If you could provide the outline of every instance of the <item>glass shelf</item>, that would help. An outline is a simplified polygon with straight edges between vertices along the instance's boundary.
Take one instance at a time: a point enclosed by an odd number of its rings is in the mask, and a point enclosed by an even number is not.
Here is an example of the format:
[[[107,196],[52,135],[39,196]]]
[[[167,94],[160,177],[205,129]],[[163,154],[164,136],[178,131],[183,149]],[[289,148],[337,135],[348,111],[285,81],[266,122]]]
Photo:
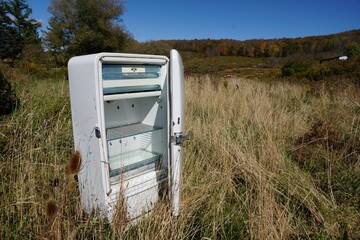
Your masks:
[[[120,94],[127,93],[147,92],[152,91],[161,91],[161,88],[159,84],[155,84],[151,85],[147,85],[131,86],[123,86],[109,87],[105,87],[103,90],[103,94],[106,95]]]
[[[127,93],[108,95],[104,95],[103,99],[105,100],[103,101],[109,101],[127,99],[141,98],[154,97],[160,97],[161,95],[161,91],[152,91],[148,92],[143,92],[131,93]]]
[[[127,137],[158,130],[162,129],[162,127],[158,127],[144,124],[140,123],[135,123],[137,124],[131,124],[123,126],[113,128],[109,128],[106,130],[107,136],[107,141],[126,137]]]
[[[154,169],[155,167],[155,163],[160,160],[161,156],[161,154],[159,154],[151,152],[141,149],[129,152],[115,156],[109,158],[109,162],[111,170],[109,176],[110,174],[110,178],[120,174],[121,173],[129,171],[146,166],[146,165],[150,165],[154,164]]]

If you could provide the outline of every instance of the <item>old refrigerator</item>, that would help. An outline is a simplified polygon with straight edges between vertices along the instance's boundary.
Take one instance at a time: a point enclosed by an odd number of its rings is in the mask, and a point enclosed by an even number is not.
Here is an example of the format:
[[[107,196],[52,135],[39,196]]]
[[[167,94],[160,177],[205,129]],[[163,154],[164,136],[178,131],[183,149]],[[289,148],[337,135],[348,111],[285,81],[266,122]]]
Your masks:
[[[161,198],[170,203],[173,215],[179,215],[181,179],[183,131],[184,125],[184,81],[183,64],[180,54],[175,50],[170,51],[170,60],[167,56],[114,53],[103,53],[73,57],[68,64],[71,106],[74,142],[75,151],[80,151],[81,163],[78,179],[79,188],[82,206],[88,213],[95,212],[110,219],[114,216],[118,204],[122,204],[127,220],[132,221],[150,212]]]

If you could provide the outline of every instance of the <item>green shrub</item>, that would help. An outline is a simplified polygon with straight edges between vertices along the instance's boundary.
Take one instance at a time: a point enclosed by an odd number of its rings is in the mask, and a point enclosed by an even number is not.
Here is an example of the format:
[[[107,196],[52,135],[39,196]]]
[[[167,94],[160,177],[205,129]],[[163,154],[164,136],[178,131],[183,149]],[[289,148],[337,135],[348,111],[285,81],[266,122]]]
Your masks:
[[[67,67],[62,67],[58,68],[51,68],[48,72],[48,76],[49,78],[62,79],[67,79],[68,74],[67,69]]]
[[[354,42],[354,43],[349,44],[345,49],[344,51],[345,55],[348,55],[346,56],[351,57],[360,56],[360,44]]]
[[[295,76],[303,74],[312,66],[310,64],[304,61],[288,61],[281,69],[282,75],[283,77],[290,76]]]
[[[24,61],[20,61],[16,64],[16,68],[17,68],[24,74],[37,77],[42,78],[47,76],[47,67],[43,64],[36,63],[32,62]]]
[[[267,73],[263,75],[263,79],[268,80],[276,80],[281,78],[282,76],[282,71],[279,69],[274,69],[272,70]]]
[[[328,79],[334,77],[344,76],[353,78],[353,77],[357,78],[360,74],[360,57],[353,57],[345,61],[340,61],[334,58],[332,61],[325,62],[321,64],[313,62],[296,60],[297,61],[288,61],[281,69],[281,77],[290,77],[300,79],[307,79],[316,81],[321,80]]]
[[[0,71],[0,116],[2,115],[6,115],[12,113],[15,109],[19,102],[19,100],[16,96],[16,95],[9,82],[5,79],[4,75]]]
[[[306,77],[311,80],[315,80],[316,81],[321,80],[332,75],[333,73],[330,67],[326,65],[315,65],[308,69],[307,74],[306,72]]]
[[[44,64],[25,61],[20,61],[16,64],[16,68],[20,70],[20,72],[26,75],[37,78],[42,78],[42,79],[46,78],[61,79],[67,79],[67,69],[66,67],[54,68],[47,66]]]

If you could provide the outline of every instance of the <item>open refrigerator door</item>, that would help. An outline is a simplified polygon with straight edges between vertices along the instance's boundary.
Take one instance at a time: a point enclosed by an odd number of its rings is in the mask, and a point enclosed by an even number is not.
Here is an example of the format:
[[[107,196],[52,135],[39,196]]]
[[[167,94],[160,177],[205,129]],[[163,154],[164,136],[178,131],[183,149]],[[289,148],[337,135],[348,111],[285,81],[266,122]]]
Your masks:
[[[184,107],[185,103],[184,98],[184,73],[182,59],[179,53],[175,50],[171,50],[170,55],[170,106],[171,112],[170,129],[170,134],[171,143],[170,148],[171,158],[171,198],[172,212],[174,216],[178,216],[180,209],[181,182],[182,168],[182,148],[184,124]]]

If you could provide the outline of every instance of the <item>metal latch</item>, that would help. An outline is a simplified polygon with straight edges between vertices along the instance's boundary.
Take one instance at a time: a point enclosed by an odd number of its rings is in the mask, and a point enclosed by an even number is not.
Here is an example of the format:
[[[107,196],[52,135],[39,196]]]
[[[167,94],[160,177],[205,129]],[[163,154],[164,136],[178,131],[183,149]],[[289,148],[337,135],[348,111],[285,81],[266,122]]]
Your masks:
[[[97,127],[95,127],[95,135],[97,138],[101,138],[101,136],[100,129]]]
[[[174,143],[176,144],[174,145],[181,145],[184,141],[189,140],[192,135],[192,132],[188,132],[188,133],[189,134],[185,135],[184,136],[182,132],[179,133],[174,133],[174,136],[171,136],[171,142]]]

